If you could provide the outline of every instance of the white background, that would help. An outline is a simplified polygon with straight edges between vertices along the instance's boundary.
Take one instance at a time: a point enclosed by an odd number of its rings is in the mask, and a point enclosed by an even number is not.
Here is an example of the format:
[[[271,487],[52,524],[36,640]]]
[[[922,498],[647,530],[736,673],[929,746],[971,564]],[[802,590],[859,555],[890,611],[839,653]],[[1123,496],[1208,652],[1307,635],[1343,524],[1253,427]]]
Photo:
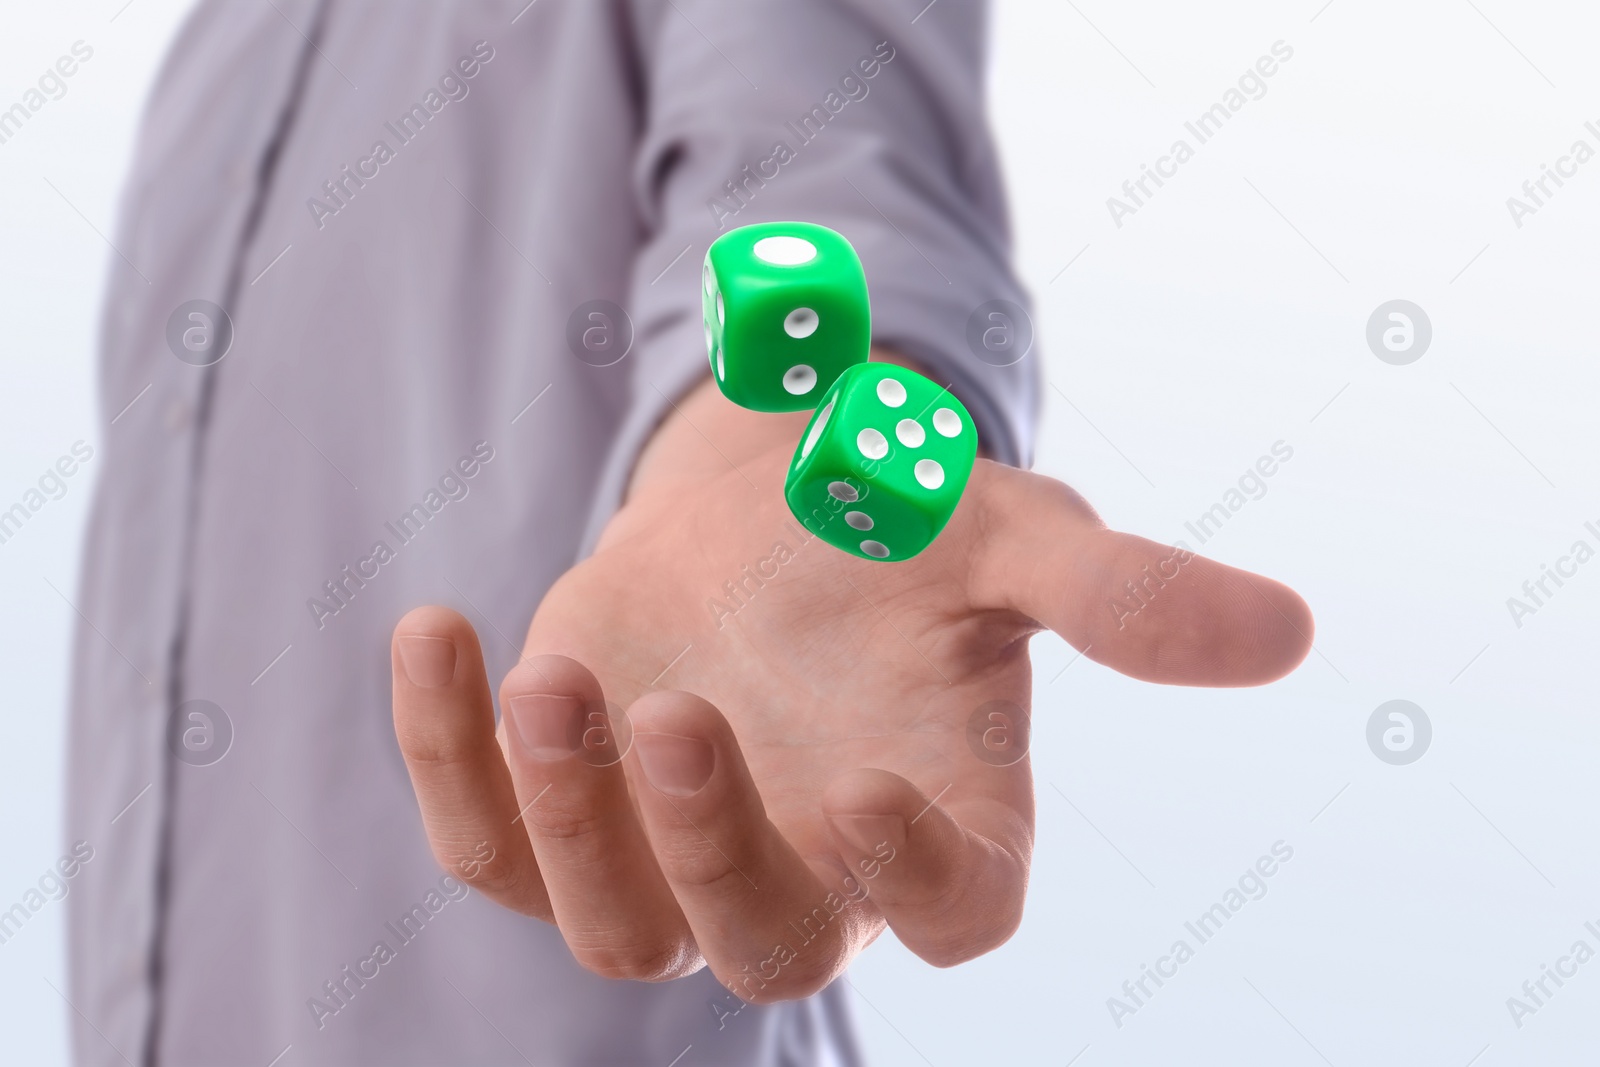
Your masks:
[[[1518,629],[1505,602],[1600,522],[1595,334],[1600,161],[1591,162],[1518,229],[1505,200],[1564,152],[1600,114],[1596,15],[1579,4],[1446,0],[1194,4],[1001,0],[995,24],[991,105],[1011,183],[1021,266],[1038,302],[1037,326],[1050,389],[1036,468],[1076,484],[1114,526],[1197,545],[1186,529],[1280,440],[1294,455],[1203,549],[1209,555],[1292,583],[1317,612],[1316,651],[1293,677],[1263,690],[1166,690],[1124,680],[1047,637],[1036,644],[1035,759],[1039,842],[1025,926],[1005,949],[951,972],[930,970],[886,938],[852,970],[857,1012],[877,1064],[1564,1064],[1592,1060],[1600,1033],[1600,961],[1588,964],[1518,1029],[1505,1000],[1600,924],[1595,640],[1600,634],[1600,560],[1587,564]],[[9,105],[79,38],[95,56],[0,154],[0,502],[9,506],[79,437],[94,442],[107,417],[93,406],[93,337],[118,192],[139,107],[185,0],[7,5],[0,35],[0,100]],[[0,665],[9,691],[0,764],[0,910],[17,900],[58,857],[64,698],[78,550],[95,464],[0,550]],[[0,949],[0,1025],[7,1062],[65,1062],[63,906],[53,903]],[[1280,39],[1295,52],[1253,99],[1120,229],[1105,204]],[[1280,839],[1294,858],[1138,1012],[1115,1025],[1106,1001],[1158,956]],[[1419,763],[1391,767],[1367,749],[1365,723],[1378,704],[1398,697],[1425,708],[1435,737]],[[1433,322],[1432,347],[1407,367],[1380,362],[1364,341],[1368,315],[1395,297],[1417,302]]]

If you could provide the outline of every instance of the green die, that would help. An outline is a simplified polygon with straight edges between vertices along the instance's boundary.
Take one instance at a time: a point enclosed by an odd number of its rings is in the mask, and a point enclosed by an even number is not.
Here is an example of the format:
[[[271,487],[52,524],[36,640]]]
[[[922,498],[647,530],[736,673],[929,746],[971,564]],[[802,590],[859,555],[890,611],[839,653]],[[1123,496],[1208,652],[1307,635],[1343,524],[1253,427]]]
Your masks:
[[[867,361],[871,340],[869,296],[861,263],[850,243],[839,233],[813,223],[781,222],[740,227],[718,237],[708,249],[702,270],[702,303],[708,353],[715,380],[726,398],[752,410],[773,412],[811,409],[846,368]]]
[[[959,504],[977,453],[977,434],[969,413],[945,388],[914,372],[888,363],[864,363],[845,370],[813,416],[795,454],[786,479],[785,498],[792,512],[806,528],[837,548],[863,558],[894,561],[912,558],[933,542]]]

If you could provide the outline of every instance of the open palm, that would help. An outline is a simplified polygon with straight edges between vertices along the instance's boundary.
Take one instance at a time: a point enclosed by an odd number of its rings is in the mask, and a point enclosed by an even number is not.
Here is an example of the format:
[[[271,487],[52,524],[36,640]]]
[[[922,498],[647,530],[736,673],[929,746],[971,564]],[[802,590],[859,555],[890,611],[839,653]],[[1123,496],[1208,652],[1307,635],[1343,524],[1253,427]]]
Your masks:
[[[1290,671],[1310,649],[1311,613],[1284,585],[1106,528],[1077,494],[1050,479],[979,460],[961,506],[937,542],[914,560],[889,564],[859,560],[808,536],[788,514],[779,491],[789,452],[774,448],[717,477],[637,495],[612,521],[595,554],[562,577],[536,611],[522,659],[499,687],[505,720],[497,737],[489,686],[471,625],[445,608],[421,608],[402,619],[395,636],[395,720],[437,858],[503,905],[557,923],[578,960],[600,974],[657,981],[709,966],[733,993],[754,1003],[811,994],[831,980],[887,925],[922,958],[945,966],[1001,944],[1019,923],[1032,845],[1033,803],[1026,749],[1030,678],[1026,637],[1048,626],[1090,658],[1147,681],[1218,686],[1261,684]]]

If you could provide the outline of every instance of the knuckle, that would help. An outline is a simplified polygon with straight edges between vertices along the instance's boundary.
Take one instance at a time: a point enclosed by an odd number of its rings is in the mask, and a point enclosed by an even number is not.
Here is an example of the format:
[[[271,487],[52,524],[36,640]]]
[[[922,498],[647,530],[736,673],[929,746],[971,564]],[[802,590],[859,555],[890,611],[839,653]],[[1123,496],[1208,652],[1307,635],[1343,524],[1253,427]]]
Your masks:
[[[1023,916],[1023,904],[1019,901],[1012,907],[998,910],[990,916],[990,920],[980,932],[977,954],[982,954],[995,950],[1010,940],[1021,928]]]
[[[719,963],[714,969],[719,981],[736,996],[750,1004],[767,1005],[810,997],[820,992],[844,971],[845,955],[839,946],[807,946],[806,952],[783,964],[770,977],[767,968],[775,961],[765,960],[756,965],[746,964],[741,970],[733,970],[730,961]]]
[[[543,840],[574,841],[591,839],[603,833],[609,822],[601,813],[597,805],[585,799],[561,799],[554,796],[555,790],[551,790],[551,794],[525,810],[522,817],[529,830]]]
[[[495,854],[486,859],[470,856],[437,854],[436,858],[446,870],[470,887],[488,895],[513,897],[518,895],[529,886],[528,876],[521,866],[505,855]]]
[[[734,893],[753,892],[752,883],[735,862],[710,847],[702,849],[691,847],[658,853],[658,861],[667,880],[677,886],[715,893],[726,891]]]
[[[930,921],[927,928],[930,932],[921,939],[916,949],[917,955],[932,966],[946,968],[962,964],[996,949],[1008,941],[1020,928],[1023,915],[1022,900],[1007,899],[978,906],[969,899],[947,907],[937,918]]]
[[[819,993],[842,972],[842,953],[836,949],[820,953],[810,959],[797,961],[799,966],[788,970],[780,987],[783,999],[802,999]]]
[[[414,728],[397,730],[397,739],[407,762],[415,766],[432,770],[454,768],[472,763],[482,750],[478,742],[463,737],[453,730],[437,728]]]
[[[985,856],[965,865],[961,874],[937,880],[936,887],[901,911],[916,932],[914,952],[925,961],[940,968],[958,965],[1000,947],[1014,935],[1022,924],[1027,879],[1026,860],[996,845],[988,845]]]
[[[970,888],[961,869],[938,870],[930,868],[926,870],[897,872],[904,877],[875,888],[873,895],[885,905],[915,915],[919,923],[934,927],[958,924],[949,921],[952,915],[958,916],[965,906]]]
[[[941,968],[948,968],[963,964],[997,949],[1012,937],[1020,925],[1020,918],[1015,922],[994,922],[985,920],[962,931],[947,934],[918,947],[917,955],[931,965]]]
[[[764,872],[776,870],[782,860],[774,851],[775,843],[782,840],[778,830],[764,816],[750,820],[721,820],[715,825],[701,821],[697,827],[688,823],[679,830],[654,837],[653,845],[659,867],[671,884],[737,900],[759,891]]]
[[[650,982],[662,982],[685,976],[698,968],[701,961],[692,941],[684,937],[644,940],[625,946],[592,947],[581,951],[575,949],[574,954],[584,968],[597,975],[608,979]]]

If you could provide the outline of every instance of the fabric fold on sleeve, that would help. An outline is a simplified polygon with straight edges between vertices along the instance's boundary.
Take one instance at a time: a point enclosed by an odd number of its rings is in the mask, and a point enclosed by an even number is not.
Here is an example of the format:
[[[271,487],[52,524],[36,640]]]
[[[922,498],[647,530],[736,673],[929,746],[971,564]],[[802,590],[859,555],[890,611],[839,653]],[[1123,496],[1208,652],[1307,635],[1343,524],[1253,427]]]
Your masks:
[[[914,360],[958,397],[973,414],[986,455],[1019,467],[1031,462],[1040,393],[1037,351],[1011,363],[970,340],[992,326],[1030,339],[1029,302],[1010,265],[1010,238],[1000,175],[985,116],[983,57],[986,4],[940,3],[917,18],[910,5],[882,0],[812,0],[804,5],[745,0],[736,7],[712,0],[636,4],[646,115],[632,181],[643,235],[628,293],[635,343],[627,358],[629,400],[595,496],[583,552],[588,553],[622,500],[638,453],[681,398],[709,374],[700,316],[699,269],[710,241],[733,227],[778,220],[810,221],[838,230],[852,242],[863,260],[872,302],[873,343]]]

